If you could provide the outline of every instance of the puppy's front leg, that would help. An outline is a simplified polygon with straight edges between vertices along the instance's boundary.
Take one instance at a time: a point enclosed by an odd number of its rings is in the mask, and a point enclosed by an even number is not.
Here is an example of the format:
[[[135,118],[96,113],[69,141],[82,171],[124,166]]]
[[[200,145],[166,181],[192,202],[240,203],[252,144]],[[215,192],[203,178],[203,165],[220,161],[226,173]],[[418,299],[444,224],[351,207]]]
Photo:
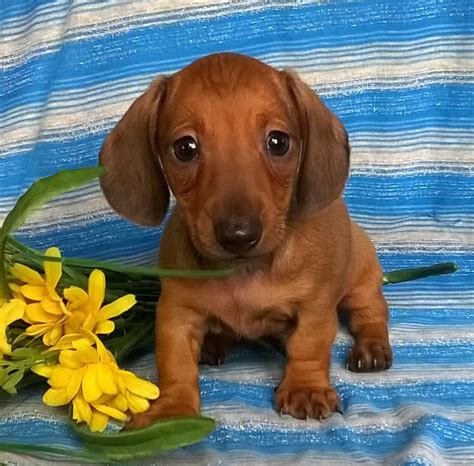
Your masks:
[[[284,379],[276,391],[276,407],[279,412],[289,414],[298,419],[305,419],[309,418],[322,419],[328,417],[333,411],[337,411],[339,406],[337,394],[330,384],[329,379],[329,370],[331,350],[337,331],[337,314],[335,306],[328,306],[327,303],[314,302],[305,309],[299,311],[296,329],[288,339],[287,348],[287,360]]]
[[[206,328],[206,321],[204,316],[193,310],[179,305],[163,293],[158,304],[156,333],[157,337],[156,346],[156,354],[159,377],[160,397],[152,404],[147,412],[133,416],[130,422],[130,427],[143,427],[158,419],[179,416],[191,416],[198,415],[200,410],[200,400],[198,380],[198,360]]]

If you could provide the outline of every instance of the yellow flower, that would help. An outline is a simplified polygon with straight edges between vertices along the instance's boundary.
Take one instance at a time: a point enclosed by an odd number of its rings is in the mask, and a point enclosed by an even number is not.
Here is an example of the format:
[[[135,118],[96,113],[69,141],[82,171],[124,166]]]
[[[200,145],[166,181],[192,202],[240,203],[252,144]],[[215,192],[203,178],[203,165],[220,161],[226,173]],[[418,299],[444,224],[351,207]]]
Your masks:
[[[25,311],[26,303],[20,300],[16,299],[11,299],[11,300],[2,304],[0,308],[0,359],[2,359],[5,354],[11,354],[11,346],[8,342],[6,332],[8,326],[12,323],[18,320],[22,319]]]
[[[21,286],[15,283],[8,283],[8,286],[14,298],[17,299],[24,301],[25,300],[22,294],[21,293]],[[0,299],[0,305],[2,304]]]
[[[44,278],[37,272],[24,265],[16,263],[10,268],[10,272],[15,279],[24,283],[20,284],[11,282],[10,287],[15,297],[20,295],[29,301],[26,309],[24,320],[31,325],[26,329],[25,333],[30,336],[43,336],[43,343],[48,346],[56,344],[63,334],[63,325],[66,319],[66,316],[70,314],[61,298],[56,291],[57,286],[62,274],[62,269],[61,262],[45,260],[43,263],[45,274]],[[46,251],[45,255],[60,258],[61,256],[59,249],[55,247],[51,247]]]
[[[56,290],[58,284],[62,274],[61,262],[45,260],[43,264],[45,273],[44,277],[37,272],[26,266],[16,263],[10,269],[12,276],[22,284],[10,282],[9,286],[14,296],[28,300],[24,320],[31,325],[24,331],[27,336],[42,336],[43,342],[46,346],[54,346],[65,336],[79,333],[83,328],[96,334],[108,334],[114,331],[116,325],[110,320],[128,310],[136,304],[135,296],[131,294],[122,297],[102,307],[105,296],[106,283],[104,273],[99,270],[93,270],[89,277],[88,286],[88,292],[76,286],[72,286],[64,290],[64,296],[66,303]],[[60,258],[61,254],[58,248],[52,247],[46,251],[45,255]]]
[[[108,334],[114,331],[116,325],[110,319],[118,316],[128,310],[136,304],[135,296],[131,294],[126,295],[102,307],[105,296],[106,286],[106,281],[104,273],[97,269],[90,274],[88,282],[88,293],[80,288],[72,286],[64,290],[64,296],[68,302],[67,307],[70,313],[65,323],[65,334],[78,333],[82,328],[95,334]]]
[[[10,271],[13,277],[24,283],[20,288],[21,293],[25,298],[36,302],[40,302],[46,299],[51,300],[58,303],[63,301],[56,291],[56,287],[62,275],[62,269],[61,262],[57,261],[46,261],[42,262],[45,273],[44,279],[39,273],[24,265],[16,263],[11,267]],[[45,253],[46,256],[60,258],[61,256],[59,249],[55,247],[50,247]]]
[[[72,402],[73,408],[73,418],[78,422],[85,422],[92,431],[104,431],[110,418],[124,422],[127,418],[129,413],[139,413],[147,410],[149,406],[149,401],[158,398],[159,390],[157,386],[150,382],[141,379],[132,373],[119,368],[113,356],[96,336],[86,331],[87,338],[77,339],[71,342],[72,348],[60,351],[58,364],[54,366],[40,365],[32,369],[38,374],[48,378],[48,384],[52,387],[43,395],[43,402],[50,406],[60,406]]]

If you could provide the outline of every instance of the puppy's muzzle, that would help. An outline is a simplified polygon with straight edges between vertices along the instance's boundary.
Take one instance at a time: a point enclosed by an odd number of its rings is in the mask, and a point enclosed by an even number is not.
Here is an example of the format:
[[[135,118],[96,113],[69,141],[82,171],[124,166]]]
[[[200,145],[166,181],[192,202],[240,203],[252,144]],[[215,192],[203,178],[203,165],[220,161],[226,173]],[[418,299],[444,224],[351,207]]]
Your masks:
[[[215,236],[218,243],[225,251],[235,254],[242,254],[254,248],[258,243],[262,234],[262,225],[260,219],[255,216],[237,216],[233,216],[219,220],[214,227]]]

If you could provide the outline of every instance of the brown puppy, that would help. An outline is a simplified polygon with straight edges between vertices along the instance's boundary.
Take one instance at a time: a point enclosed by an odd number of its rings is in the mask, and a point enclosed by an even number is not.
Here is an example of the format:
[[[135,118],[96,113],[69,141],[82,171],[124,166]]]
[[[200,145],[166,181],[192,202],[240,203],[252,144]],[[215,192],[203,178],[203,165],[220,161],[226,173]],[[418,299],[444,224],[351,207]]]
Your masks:
[[[387,331],[387,305],[381,291],[382,272],[370,239],[350,218],[341,196],[349,169],[349,146],[343,125],[294,73],[276,70],[252,58],[233,54],[216,54],[199,60],[170,77],[159,77],[133,105],[106,139],[99,157],[107,170],[101,181],[105,196],[116,212],[142,225],[159,225],[168,207],[170,188],[178,203],[165,230],[160,249],[160,266],[181,269],[209,269],[234,266],[237,271],[225,279],[164,279],[157,314],[157,361],[162,395],[147,413],[134,417],[132,425],[143,426],[160,417],[199,414],[198,362],[200,358],[219,360],[237,337],[256,339],[267,337],[277,340],[286,348],[287,358],[284,378],[276,392],[276,409],[299,418],[325,418],[338,408],[338,398],[329,381],[330,355],[338,324],[337,307],[342,307],[350,311],[350,327],[355,339],[347,367],[353,371],[387,370],[392,360]]]

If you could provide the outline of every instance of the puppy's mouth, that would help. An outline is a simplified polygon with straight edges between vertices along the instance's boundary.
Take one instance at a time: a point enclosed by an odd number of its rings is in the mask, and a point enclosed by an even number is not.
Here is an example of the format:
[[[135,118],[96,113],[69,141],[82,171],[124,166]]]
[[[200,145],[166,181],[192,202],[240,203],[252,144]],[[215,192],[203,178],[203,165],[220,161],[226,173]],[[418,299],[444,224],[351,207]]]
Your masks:
[[[201,252],[202,256],[210,260],[221,262],[234,263],[244,263],[252,261],[262,257],[269,253],[261,253],[257,251],[251,251],[244,253],[231,253],[224,251],[217,251],[213,250],[211,253],[211,251]]]
[[[210,245],[198,244],[201,242],[194,242],[194,247],[198,257],[202,263],[210,266],[209,262],[210,262],[219,267],[231,267],[234,265],[243,265],[258,261],[268,256],[270,251],[264,250],[260,247],[253,248],[245,252],[237,253],[228,252],[217,245]]]
[[[266,255],[265,254],[259,253],[254,253],[252,254],[242,254],[234,255],[236,256],[229,260],[239,264],[244,263],[246,263],[257,260],[262,257]]]

